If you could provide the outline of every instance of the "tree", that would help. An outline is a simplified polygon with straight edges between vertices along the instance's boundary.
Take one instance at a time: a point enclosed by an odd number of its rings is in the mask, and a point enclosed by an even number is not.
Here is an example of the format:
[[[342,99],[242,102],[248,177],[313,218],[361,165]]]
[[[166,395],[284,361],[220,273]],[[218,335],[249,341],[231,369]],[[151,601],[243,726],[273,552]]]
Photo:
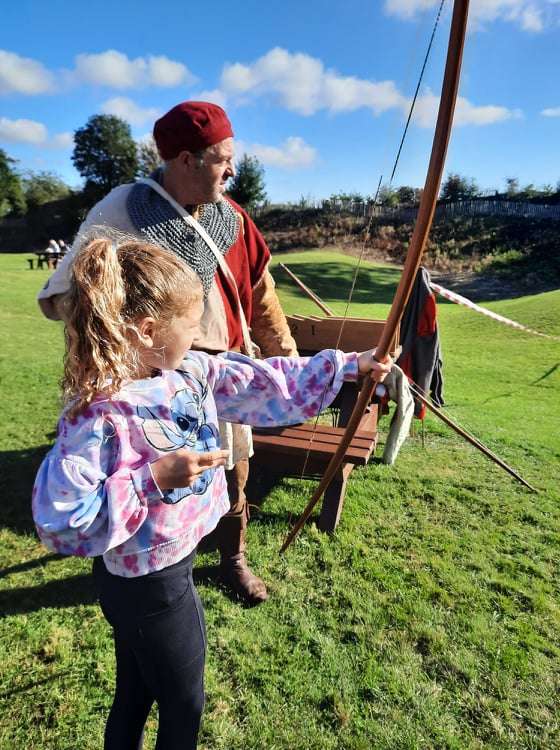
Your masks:
[[[392,208],[397,206],[399,202],[397,191],[389,185],[382,185],[378,193],[378,203],[386,207]]]
[[[36,172],[28,172],[23,179],[23,187],[28,207],[33,207],[41,205],[45,203],[66,197],[70,194],[71,190],[62,179],[52,172],[46,171]]]
[[[441,189],[440,198],[452,202],[470,199],[478,196],[479,192],[479,188],[474,179],[469,179],[456,173],[449,173]]]
[[[522,188],[520,196],[525,200],[531,200],[538,197],[538,191],[533,183],[530,183]]]
[[[257,158],[245,154],[241,160],[236,164],[236,174],[228,191],[231,198],[249,211],[261,204],[266,200],[266,196],[264,180],[264,170]]]
[[[138,173],[138,163],[136,145],[131,135],[129,124],[114,115],[95,115],[90,118],[85,126],[75,131],[74,138],[75,144],[72,159],[75,167],[86,180],[86,189],[100,197],[118,185],[133,180]]]
[[[0,217],[12,213],[16,215],[20,215],[24,213],[26,208],[26,202],[20,176],[15,167],[17,162],[6,154],[4,150],[0,149]]]
[[[518,195],[519,191],[519,182],[518,178],[512,177],[506,177],[505,181],[506,183],[506,193],[507,197],[511,199]]]
[[[408,204],[415,203],[416,197],[416,192],[415,188],[408,186],[402,186],[397,189],[397,196],[399,204]]]
[[[155,170],[163,164],[162,160],[157,149],[154,139],[151,136],[143,141],[138,142],[137,147],[137,153],[139,166],[138,169],[138,174],[141,176],[149,176]]]

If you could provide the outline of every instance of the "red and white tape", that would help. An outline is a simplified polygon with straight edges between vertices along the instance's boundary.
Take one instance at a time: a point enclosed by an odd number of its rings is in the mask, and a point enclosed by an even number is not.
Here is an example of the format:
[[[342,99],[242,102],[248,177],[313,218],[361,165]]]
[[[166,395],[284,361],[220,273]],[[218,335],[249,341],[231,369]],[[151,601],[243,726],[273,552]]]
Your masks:
[[[445,298],[457,304],[462,305],[511,327],[539,336],[556,340],[560,340],[560,336],[554,336],[536,331],[487,309],[480,306],[463,296],[449,290],[431,281],[430,285],[433,290]]]

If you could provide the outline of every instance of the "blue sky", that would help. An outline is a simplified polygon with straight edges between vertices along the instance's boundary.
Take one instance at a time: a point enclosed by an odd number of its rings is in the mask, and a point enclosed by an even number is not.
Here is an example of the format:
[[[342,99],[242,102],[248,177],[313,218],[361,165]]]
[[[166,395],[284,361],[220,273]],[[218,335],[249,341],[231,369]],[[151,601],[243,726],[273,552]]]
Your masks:
[[[302,195],[318,199],[342,190],[374,194],[380,175],[389,175],[438,6],[439,0],[301,0],[188,3],[171,1],[91,0],[86,3],[20,0],[3,6],[0,33],[0,147],[19,161],[19,169],[55,171],[73,186],[81,182],[71,163],[72,133],[92,115],[103,112],[118,114],[130,122],[134,138],[145,138],[157,116],[184,99],[205,98],[224,104],[233,123],[239,152],[255,154],[265,166],[267,192],[272,201],[297,201]],[[472,0],[460,95],[446,168],[473,178],[485,189],[503,188],[505,176],[516,176],[522,184],[556,184],[560,179],[560,0]],[[451,3],[447,2],[425,77],[416,118],[411,127],[393,184],[422,186],[427,165],[447,43]]]

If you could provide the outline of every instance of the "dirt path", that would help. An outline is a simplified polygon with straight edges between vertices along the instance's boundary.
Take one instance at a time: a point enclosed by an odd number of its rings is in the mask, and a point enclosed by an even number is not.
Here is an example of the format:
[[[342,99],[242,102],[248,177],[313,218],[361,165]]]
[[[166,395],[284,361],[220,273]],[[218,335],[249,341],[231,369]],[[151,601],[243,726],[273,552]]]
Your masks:
[[[500,275],[469,272],[449,273],[440,274],[434,271],[431,275],[433,281],[474,301],[490,301],[514,298],[531,294],[536,294],[558,288],[557,283],[548,281],[536,274],[529,274],[522,278]]]

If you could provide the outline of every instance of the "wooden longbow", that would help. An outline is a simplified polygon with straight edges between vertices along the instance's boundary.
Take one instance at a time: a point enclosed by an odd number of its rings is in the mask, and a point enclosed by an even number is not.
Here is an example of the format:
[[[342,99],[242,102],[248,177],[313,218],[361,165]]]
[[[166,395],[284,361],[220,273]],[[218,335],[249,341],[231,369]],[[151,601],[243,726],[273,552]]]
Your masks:
[[[413,233],[407,253],[403,270],[388,317],[376,349],[376,358],[381,361],[385,359],[409,297],[422,257],[431,227],[442,176],[456,102],[468,15],[469,0],[455,0],[453,10],[443,84],[429,165],[424,188]],[[287,536],[280,550],[284,552],[296,536],[331,482],[339,468],[373,394],[377,382],[374,375],[367,378],[361,390],[343,436],[318,486],[304,511]]]

